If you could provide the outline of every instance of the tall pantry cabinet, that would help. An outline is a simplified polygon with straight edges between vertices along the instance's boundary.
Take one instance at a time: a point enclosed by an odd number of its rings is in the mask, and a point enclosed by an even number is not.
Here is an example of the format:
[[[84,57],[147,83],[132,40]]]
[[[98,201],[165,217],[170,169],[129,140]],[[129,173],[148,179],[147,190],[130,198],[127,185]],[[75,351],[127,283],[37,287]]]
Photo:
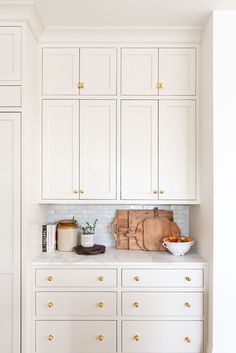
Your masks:
[[[20,193],[21,179],[20,175],[21,151],[21,61],[21,27],[17,26],[0,26],[0,126],[0,220],[0,302],[0,352],[7,353],[20,353],[20,267],[21,233],[20,212],[21,206]]]

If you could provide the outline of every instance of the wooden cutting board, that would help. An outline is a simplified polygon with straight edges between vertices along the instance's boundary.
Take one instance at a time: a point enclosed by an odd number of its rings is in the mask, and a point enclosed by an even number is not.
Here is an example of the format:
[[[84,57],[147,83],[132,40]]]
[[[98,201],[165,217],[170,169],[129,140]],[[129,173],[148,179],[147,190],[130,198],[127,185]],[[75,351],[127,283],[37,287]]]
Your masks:
[[[130,210],[129,212],[128,210],[129,221],[128,219],[129,228],[131,231],[135,231],[138,225],[146,219],[149,218],[154,218],[154,215],[155,211],[153,210]],[[160,217],[164,217],[170,220],[171,221],[173,221],[173,211],[165,210],[156,210],[156,216]]]
[[[171,232],[170,223],[168,219],[164,218],[156,217],[158,218],[149,218],[143,221],[143,233],[144,239],[143,237],[144,248],[151,251],[157,250],[155,251],[163,251],[167,250],[162,246],[162,241],[163,237],[167,236],[172,233]]]

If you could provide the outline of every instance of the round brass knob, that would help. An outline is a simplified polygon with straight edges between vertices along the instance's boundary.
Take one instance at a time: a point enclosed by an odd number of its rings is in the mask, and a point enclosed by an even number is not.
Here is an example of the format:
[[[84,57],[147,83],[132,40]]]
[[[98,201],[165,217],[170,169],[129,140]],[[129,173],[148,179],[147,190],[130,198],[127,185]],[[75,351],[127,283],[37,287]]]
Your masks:
[[[164,190],[161,189],[159,192],[160,194],[164,194]]]
[[[104,275],[103,277],[102,275],[98,277],[98,280],[102,282],[104,281]]]
[[[55,305],[54,304],[53,302],[49,302],[48,305],[49,308],[51,308]]]
[[[191,338],[189,337],[185,337],[185,342],[190,343],[191,343]]]
[[[191,308],[191,303],[187,302],[185,303],[185,307],[190,308]]]
[[[164,87],[164,83],[160,82],[159,85],[159,89],[163,89]]]
[[[98,340],[100,341],[104,341],[104,336],[102,335],[98,335]]]
[[[103,308],[105,304],[104,302],[99,302],[97,305],[98,307]]]
[[[185,278],[186,281],[190,282],[191,281],[191,277],[187,276]]]
[[[138,302],[134,302],[133,304],[136,308],[140,307],[140,303]]]
[[[135,335],[134,338],[135,341],[140,341],[140,336],[139,335]]]
[[[51,341],[54,339],[53,335],[50,334],[48,337],[48,340]]]
[[[53,281],[53,276],[49,275],[51,276],[48,276],[48,280],[49,282]]]
[[[138,282],[139,280],[140,282],[140,280],[139,276],[135,276],[134,279],[134,280]]]
[[[84,83],[83,82],[79,82],[78,85],[79,90],[80,89],[84,89]]]
[[[83,188],[82,190],[81,188],[80,193],[83,194],[84,192]]]
[[[78,190],[76,190],[72,191],[76,194],[78,193]]]
[[[157,194],[158,192],[159,191],[155,190],[154,189],[153,194]]]

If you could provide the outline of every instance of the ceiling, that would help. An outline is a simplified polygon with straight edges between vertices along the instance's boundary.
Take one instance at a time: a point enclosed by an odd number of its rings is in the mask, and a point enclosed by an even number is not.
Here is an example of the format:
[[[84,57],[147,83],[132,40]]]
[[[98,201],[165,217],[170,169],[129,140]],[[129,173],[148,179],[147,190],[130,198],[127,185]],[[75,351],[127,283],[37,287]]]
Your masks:
[[[88,27],[125,26],[131,27],[135,26],[139,27],[144,26],[150,27],[155,26],[202,26],[213,9],[220,10],[236,10],[236,0],[35,0],[36,5],[43,22],[46,27],[77,27],[84,26]],[[18,1],[14,0],[15,4]]]

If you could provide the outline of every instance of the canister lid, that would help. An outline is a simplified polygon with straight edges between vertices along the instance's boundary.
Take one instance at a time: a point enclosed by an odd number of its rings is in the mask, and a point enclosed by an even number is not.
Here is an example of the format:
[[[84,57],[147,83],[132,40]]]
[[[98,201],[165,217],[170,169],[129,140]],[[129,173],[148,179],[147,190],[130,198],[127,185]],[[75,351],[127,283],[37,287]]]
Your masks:
[[[78,224],[76,220],[72,219],[70,220],[60,220],[58,223],[58,228],[78,228]]]

